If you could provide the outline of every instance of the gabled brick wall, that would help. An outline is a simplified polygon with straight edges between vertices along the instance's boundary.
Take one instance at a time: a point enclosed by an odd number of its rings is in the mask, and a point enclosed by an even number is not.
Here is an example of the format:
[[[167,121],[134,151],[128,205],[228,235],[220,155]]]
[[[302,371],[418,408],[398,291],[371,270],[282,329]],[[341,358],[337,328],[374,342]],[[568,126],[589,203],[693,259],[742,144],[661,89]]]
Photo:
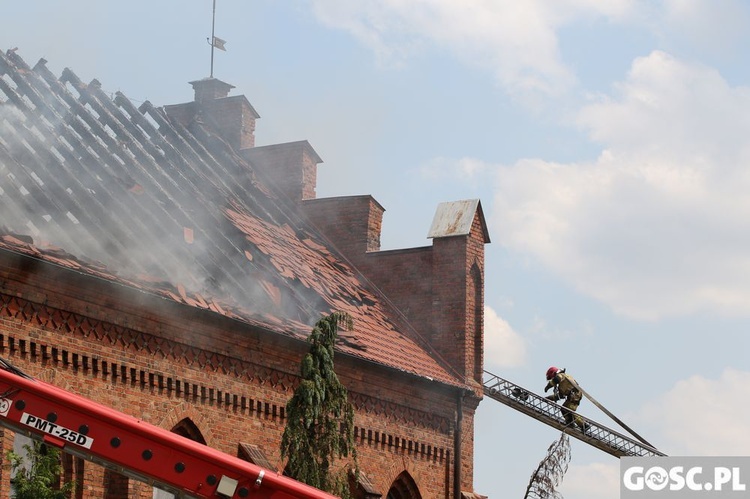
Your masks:
[[[405,316],[417,334],[426,341],[425,347],[446,361],[462,380],[476,387],[477,394],[481,397],[481,384],[483,332],[484,246],[486,242],[480,213],[475,214],[470,233],[466,235],[434,238],[432,246],[399,250],[363,252],[366,245],[366,224],[362,222],[364,210],[349,209],[337,218],[326,215],[324,221],[336,220],[338,229],[324,228],[324,232],[371,281],[383,291]],[[318,200],[315,206],[325,204],[326,200]],[[342,208],[340,202],[335,208]]]

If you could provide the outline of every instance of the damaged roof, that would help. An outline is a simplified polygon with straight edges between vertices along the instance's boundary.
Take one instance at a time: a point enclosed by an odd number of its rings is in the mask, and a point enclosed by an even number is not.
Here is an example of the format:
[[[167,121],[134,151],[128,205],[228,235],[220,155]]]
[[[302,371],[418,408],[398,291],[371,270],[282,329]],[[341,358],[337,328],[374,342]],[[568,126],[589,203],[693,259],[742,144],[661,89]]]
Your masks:
[[[380,292],[355,270],[325,239],[287,207],[256,176],[253,166],[198,120],[189,129],[170,119],[165,111],[146,102],[137,108],[120,92],[107,96],[96,79],[85,84],[68,68],[57,78],[41,59],[32,69],[12,50],[0,57],[0,250],[19,253],[251,324],[301,339],[307,337],[314,322],[333,311],[349,312],[354,319],[354,331],[340,333],[339,352],[453,386],[463,384],[413,336],[409,325]]]

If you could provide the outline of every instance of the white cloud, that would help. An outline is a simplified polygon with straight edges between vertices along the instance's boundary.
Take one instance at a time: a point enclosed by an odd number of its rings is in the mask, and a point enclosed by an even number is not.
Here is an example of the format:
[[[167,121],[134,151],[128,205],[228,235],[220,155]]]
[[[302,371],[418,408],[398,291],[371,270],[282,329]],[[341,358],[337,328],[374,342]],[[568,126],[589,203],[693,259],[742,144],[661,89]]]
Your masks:
[[[542,0],[529,0],[522,2],[514,0],[465,0],[458,2],[450,0],[313,0],[315,16],[325,25],[349,32],[374,52],[380,62],[389,65],[398,65],[430,46],[446,50],[468,65],[491,71],[504,88],[515,94],[539,93],[546,95],[554,95],[566,90],[574,83],[575,77],[561,59],[557,29],[582,17],[599,16],[614,20],[625,16],[631,9],[631,1],[599,2],[591,0],[569,0],[550,3]]]
[[[316,18],[326,26],[348,32],[373,52],[380,64],[387,66],[401,66],[413,57],[436,48],[450,53],[465,64],[491,71],[505,89],[516,95],[539,93],[545,95],[558,95],[571,88],[577,79],[567,61],[563,60],[560,45],[561,29],[587,30],[595,22],[614,24],[658,36],[669,48],[703,52],[715,58],[724,58],[729,54],[742,53],[748,37],[746,26],[750,17],[750,10],[743,0],[723,0],[719,9],[711,0],[664,0],[656,2],[638,2],[634,0],[560,0],[553,2],[542,0],[463,0],[459,2],[452,0],[312,0],[311,5]]]
[[[619,464],[607,464],[595,462],[584,465],[571,464],[558,490],[565,497],[574,497],[578,499],[619,499]]]
[[[663,0],[663,21],[660,25],[665,39],[674,39],[686,44],[693,49],[718,55],[723,52],[745,48],[747,40],[747,32],[746,27],[750,19],[750,12],[746,0],[723,0],[719,3],[709,0]]]
[[[441,157],[436,157],[420,166],[420,175],[424,178],[433,181],[441,180],[450,182],[459,181],[463,183],[472,183],[481,182],[486,180],[486,173],[491,166],[485,162],[475,158],[464,158],[457,160]]]
[[[503,319],[489,306],[485,306],[484,322],[485,340],[485,346],[484,353],[486,366],[503,367],[517,367],[525,364],[526,354],[526,348],[522,337]]]
[[[726,369],[717,380],[698,375],[680,381],[669,391],[644,407],[640,412],[638,417],[651,422],[658,422],[662,434],[666,441],[659,445],[661,449],[669,449],[671,454],[686,455],[747,455],[750,450],[750,420],[747,416],[750,411],[750,372],[733,369]]]
[[[581,110],[579,122],[604,149],[594,162],[564,164],[526,158],[511,166],[498,168],[494,204],[490,221],[496,241],[512,249],[535,255],[542,263],[587,294],[609,305],[617,312],[632,317],[650,319],[706,311],[744,316],[750,309],[750,283],[744,277],[750,269],[750,200],[745,193],[750,189],[750,150],[746,138],[750,133],[750,88],[729,86],[713,68],[682,62],[660,51],[635,61],[627,80],[617,86],[617,95],[602,97]]]
[[[706,167],[709,160],[733,163],[741,159],[748,160],[748,150],[743,143],[750,125],[746,110],[750,104],[750,88],[744,87],[731,88],[717,71],[707,66],[686,63],[660,51],[654,51],[650,55],[636,59],[633,63],[627,80],[617,85],[615,97],[602,97],[599,101],[584,107],[580,114],[579,124],[589,131],[591,138],[601,143],[618,156],[635,159],[656,159],[663,163],[671,161]]]

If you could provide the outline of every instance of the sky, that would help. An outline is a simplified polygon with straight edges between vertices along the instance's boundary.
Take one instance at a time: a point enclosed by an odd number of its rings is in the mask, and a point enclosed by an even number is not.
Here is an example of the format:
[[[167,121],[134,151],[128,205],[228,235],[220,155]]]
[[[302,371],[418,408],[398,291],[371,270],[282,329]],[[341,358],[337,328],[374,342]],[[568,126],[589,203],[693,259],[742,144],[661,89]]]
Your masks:
[[[604,406],[668,455],[750,455],[750,340],[750,86],[750,3],[743,0],[372,0],[217,0],[215,35],[226,41],[226,51],[214,53],[214,76],[235,86],[233,95],[245,95],[258,112],[256,145],[308,140],[323,160],[318,169],[317,197],[371,194],[384,208],[382,249],[428,246],[428,229],[439,202],[480,198],[492,241],[486,247],[485,369],[541,394],[548,366],[564,367]],[[31,66],[43,56],[54,74],[69,66],[84,82],[97,78],[106,92],[121,91],[137,104],[147,99],[157,106],[193,100],[190,82],[210,75],[211,0],[39,1],[4,4],[0,50],[15,49]],[[529,478],[559,432],[487,398],[476,411],[474,490],[491,498],[522,498]],[[619,497],[619,460],[572,439],[572,460],[560,490],[567,499],[614,499]],[[579,412],[616,430],[618,426],[584,399]]]

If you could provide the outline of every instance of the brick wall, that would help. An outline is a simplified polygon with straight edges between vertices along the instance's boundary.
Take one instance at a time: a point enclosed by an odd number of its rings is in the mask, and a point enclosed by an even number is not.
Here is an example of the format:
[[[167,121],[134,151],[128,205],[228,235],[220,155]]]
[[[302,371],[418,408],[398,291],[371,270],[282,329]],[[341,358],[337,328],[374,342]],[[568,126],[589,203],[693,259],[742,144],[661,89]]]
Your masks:
[[[255,172],[276,189],[279,194],[290,201],[293,206],[298,204],[304,200],[316,198],[317,164],[322,161],[307,141],[299,141],[287,143],[256,147],[244,149],[240,152],[244,159],[250,162]]]
[[[468,239],[465,271],[469,281],[467,287],[467,320],[465,324],[466,338],[465,362],[467,380],[476,382],[475,386],[482,384],[483,370],[484,334],[484,268],[485,264],[484,257],[484,235],[482,223],[477,215],[472,222],[471,234]]]
[[[257,114],[244,96],[231,96],[224,98],[206,102],[202,104],[202,110],[205,116],[211,119],[218,129],[220,135],[229,142],[231,146],[237,150],[255,146],[255,136],[254,136]]]
[[[206,312],[158,299],[158,308],[148,295],[14,255],[0,254],[0,355],[32,375],[164,428],[172,429],[186,418],[195,425],[209,446],[237,456],[239,441],[258,445],[272,463],[281,465],[278,447],[285,420],[285,405],[296,383],[299,360],[308,349],[305,342],[247,327]],[[455,390],[362,363],[341,355],[335,360],[340,378],[348,388],[356,410],[357,444],[362,470],[385,496],[393,480],[406,471],[412,477],[424,498],[445,498],[451,489]],[[127,496],[121,496],[124,480],[87,461],[84,466],[83,497],[150,497],[150,488],[129,479]],[[3,462],[1,490],[7,490],[7,462]],[[2,447],[7,450],[11,438],[6,433]]]
[[[484,278],[484,246],[487,241],[484,223],[480,211],[475,212],[469,234],[449,237],[434,237],[432,246],[399,250],[378,251],[383,209],[370,195],[310,200],[303,205],[306,215],[347,258],[392,301],[404,315],[413,329],[407,331],[428,351],[441,360],[474,390],[465,398],[461,452],[462,490],[473,491],[473,460],[474,414],[482,395],[483,358]],[[448,407],[455,406],[455,400],[445,402]]]
[[[384,209],[371,195],[349,196],[306,200],[302,206],[303,215],[344,255],[356,265],[360,264],[368,252],[378,251],[380,247],[380,238]]]
[[[445,360],[460,377],[477,390],[477,395],[481,397],[481,384],[483,332],[484,247],[485,241],[482,223],[479,216],[475,215],[470,233],[465,236],[440,237],[434,238],[432,247],[373,252],[359,256],[346,254],[370,280],[374,282],[404,314],[419,335],[426,340],[426,348]]]
[[[209,99],[199,102],[192,102],[165,106],[164,108],[170,118],[188,128],[196,121],[213,128],[217,134],[237,150],[254,147],[256,120],[260,117],[244,96],[230,96],[213,100]]]

